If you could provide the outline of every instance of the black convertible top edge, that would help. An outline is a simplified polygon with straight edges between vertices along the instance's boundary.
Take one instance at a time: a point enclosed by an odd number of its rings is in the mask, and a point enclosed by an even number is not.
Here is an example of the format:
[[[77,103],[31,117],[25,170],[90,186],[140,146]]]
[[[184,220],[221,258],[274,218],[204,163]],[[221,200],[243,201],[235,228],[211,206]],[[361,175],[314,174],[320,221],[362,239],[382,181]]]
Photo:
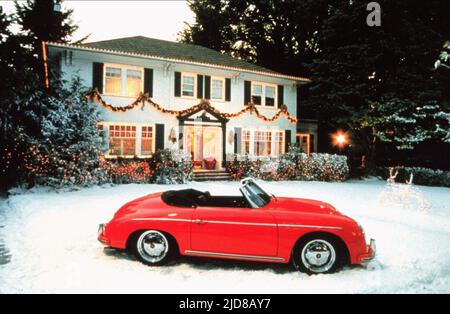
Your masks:
[[[183,207],[192,207],[197,206],[199,197],[208,197],[210,193],[201,191],[194,189],[182,189],[180,190],[169,190],[162,193],[161,198],[165,203],[172,206]]]

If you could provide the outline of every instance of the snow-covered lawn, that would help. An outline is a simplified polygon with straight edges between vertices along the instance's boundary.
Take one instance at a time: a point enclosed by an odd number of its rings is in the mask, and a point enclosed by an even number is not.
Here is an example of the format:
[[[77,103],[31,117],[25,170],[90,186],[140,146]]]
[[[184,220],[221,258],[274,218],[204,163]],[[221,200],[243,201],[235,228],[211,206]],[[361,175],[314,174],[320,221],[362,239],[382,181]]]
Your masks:
[[[296,272],[287,265],[279,265],[192,258],[183,258],[169,266],[157,268],[146,267],[124,253],[105,249],[96,240],[98,223],[109,221],[115,211],[125,202],[151,192],[187,186],[135,185],[125,185],[110,187],[95,187],[72,192],[48,192],[40,190],[14,195],[6,199],[0,199],[0,293],[17,292],[132,292],[153,293],[157,292],[174,293],[307,293],[333,292],[356,293],[450,292],[450,189],[413,186],[410,191],[406,185],[390,191],[385,182],[374,180],[352,181],[345,183],[294,182],[278,182],[262,183],[267,189],[280,196],[291,196],[318,199],[329,202],[361,223],[368,234],[377,240],[378,257],[371,267],[349,267],[336,274],[311,276]],[[217,183],[193,183],[188,186],[218,194],[238,193],[238,182],[221,182]]]

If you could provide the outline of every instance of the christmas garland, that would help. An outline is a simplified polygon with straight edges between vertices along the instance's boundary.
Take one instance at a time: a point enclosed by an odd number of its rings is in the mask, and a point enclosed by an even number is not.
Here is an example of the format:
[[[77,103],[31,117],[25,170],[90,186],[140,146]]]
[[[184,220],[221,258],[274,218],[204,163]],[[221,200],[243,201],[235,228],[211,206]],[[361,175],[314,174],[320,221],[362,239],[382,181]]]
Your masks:
[[[296,124],[298,120],[290,115],[285,104],[281,105],[276,114],[271,117],[267,117],[259,112],[255,104],[250,102],[245,108],[235,113],[223,113],[211,105],[209,101],[202,99],[199,104],[183,110],[171,110],[163,108],[162,106],[152,101],[152,100],[147,93],[140,93],[136,100],[129,105],[117,107],[107,103],[101,96],[101,95],[96,88],[87,94],[89,100],[98,102],[107,109],[114,112],[125,112],[134,108],[141,104],[143,109],[146,103],[161,112],[173,115],[180,116],[188,115],[198,111],[207,109],[225,118],[235,118],[247,112],[251,114],[254,113],[260,119],[266,122],[272,122],[278,119],[282,114],[286,116],[287,120],[292,124]]]

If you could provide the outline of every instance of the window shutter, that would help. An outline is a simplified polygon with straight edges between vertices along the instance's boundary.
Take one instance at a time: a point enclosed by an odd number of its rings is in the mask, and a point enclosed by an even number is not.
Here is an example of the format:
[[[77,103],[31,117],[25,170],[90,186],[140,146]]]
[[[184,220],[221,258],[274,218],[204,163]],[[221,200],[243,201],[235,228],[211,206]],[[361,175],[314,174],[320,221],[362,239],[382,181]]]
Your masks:
[[[155,133],[156,133],[155,140],[155,151],[159,150],[160,149],[164,149],[164,141],[165,137],[164,132],[165,134],[164,128],[164,124],[156,124]]]
[[[241,152],[241,145],[242,133],[242,129],[240,128],[235,128],[234,141],[234,153],[236,154],[240,154]]]
[[[205,78],[205,85],[204,98],[206,99],[210,99],[211,83],[211,78],[212,77],[208,76],[203,77]]]
[[[93,74],[92,79],[93,77],[92,87],[97,89],[102,95],[103,91],[103,67],[104,67],[103,63],[99,63],[95,62],[93,64]]]
[[[175,78],[174,95],[176,97],[181,97],[181,72],[175,72]]]
[[[280,106],[284,105],[284,86],[282,85],[278,85],[278,90],[277,95],[278,93],[278,99],[277,104],[278,102],[278,107],[282,107]]]
[[[148,93],[149,97],[153,97],[153,69],[145,68],[144,71],[144,93]]]
[[[225,101],[231,101],[231,80],[230,78],[226,78],[225,81]]]
[[[203,97],[203,75],[197,75],[197,98],[202,99]]]
[[[251,82],[249,81],[244,81],[244,105],[248,105],[250,103],[251,95]]]
[[[291,130],[285,130],[285,153],[288,152],[291,141]]]

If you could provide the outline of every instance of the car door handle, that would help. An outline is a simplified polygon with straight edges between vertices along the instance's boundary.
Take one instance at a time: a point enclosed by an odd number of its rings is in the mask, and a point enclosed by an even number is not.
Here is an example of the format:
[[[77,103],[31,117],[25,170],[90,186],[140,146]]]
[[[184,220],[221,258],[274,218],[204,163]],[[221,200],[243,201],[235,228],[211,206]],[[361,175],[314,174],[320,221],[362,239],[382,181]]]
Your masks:
[[[203,224],[207,222],[201,219],[195,219],[193,222],[197,224]]]

